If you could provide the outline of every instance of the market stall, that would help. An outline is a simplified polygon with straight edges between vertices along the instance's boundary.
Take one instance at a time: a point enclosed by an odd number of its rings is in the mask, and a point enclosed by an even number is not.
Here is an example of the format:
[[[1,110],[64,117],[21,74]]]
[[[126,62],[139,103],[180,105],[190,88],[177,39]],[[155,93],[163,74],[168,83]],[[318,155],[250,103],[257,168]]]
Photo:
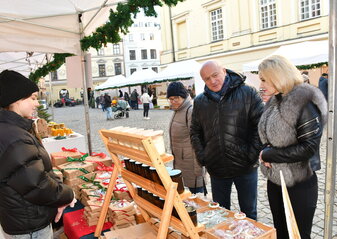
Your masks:
[[[243,213],[237,212],[232,212],[224,208],[219,207],[219,203],[208,202],[199,198],[193,197],[190,192],[185,189],[181,175],[178,170],[168,169],[164,164],[173,160],[173,156],[166,153],[165,150],[162,132],[135,128],[124,127],[120,126],[107,130],[100,130],[101,136],[114,162],[114,168],[111,176],[109,185],[104,198],[95,234],[96,237],[100,236],[107,213],[112,196],[113,188],[115,187],[119,174],[126,185],[130,194],[146,222],[151,225],[157,225],[156,238],[160,239],[168,237],[171,238],[223,238],[220,233],[235,236],[241,236],[238,238],[246,238],[276,239],[275,229],[250,219],[247,219]],[[105,239],[115,238],[114,231],[105,234]],[[130,233],[135,225],[130,225]],[[138,237],[138,235],[127,235],[133,237]]]

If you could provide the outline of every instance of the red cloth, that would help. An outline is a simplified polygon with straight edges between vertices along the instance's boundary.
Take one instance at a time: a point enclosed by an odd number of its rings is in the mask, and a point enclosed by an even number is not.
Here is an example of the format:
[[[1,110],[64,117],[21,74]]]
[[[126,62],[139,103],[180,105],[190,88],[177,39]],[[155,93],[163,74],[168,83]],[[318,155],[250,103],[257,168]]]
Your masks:
[[[94,232],[96,228],[96,225],[92,226],[89,227],[85,218],[84,217],[83,213],[84,209],[81,209],[76,211],[65,213],[63,216],[63,218],[64,232],[68,238],[69,239],[78,239],[83,236],[90,234]],[[106,230],[112,227],[112,223],[110,222],[106,222],[103,226],[103,227],[102,231]]]

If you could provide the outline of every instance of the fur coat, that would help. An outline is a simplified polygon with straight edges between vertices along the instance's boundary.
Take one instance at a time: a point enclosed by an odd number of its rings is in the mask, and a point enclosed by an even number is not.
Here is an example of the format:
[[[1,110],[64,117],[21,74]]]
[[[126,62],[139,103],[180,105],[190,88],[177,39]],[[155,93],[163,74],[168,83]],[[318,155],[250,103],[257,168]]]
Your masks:
[[[275,96],[272,97],[265,107],[265,111],[261,117],[259,124],[259,135],[263,144],[282,149],[288,146],[296,145],[298,142],[298,122],[301,116],[303,110],[311,101],[318,109],[322,120],[321,125],[326,121],[327,113],[327,104],[323,95],[320,90],[313,86],[308,84],[301,84],[294,87],[292,91],[285,95],[280,100]],[[290,187],[297,183],[305,180],[313,174],[310,165],[310,158],[307,160],[290,163],[271,163],[272,168],[268,168],[261,164],[261,171],[270,181],[278,185],[281,185],[280,174],[280,170],[282,170],[286,185]],[[313,119],[312,118],[307,120],[309,121]]]

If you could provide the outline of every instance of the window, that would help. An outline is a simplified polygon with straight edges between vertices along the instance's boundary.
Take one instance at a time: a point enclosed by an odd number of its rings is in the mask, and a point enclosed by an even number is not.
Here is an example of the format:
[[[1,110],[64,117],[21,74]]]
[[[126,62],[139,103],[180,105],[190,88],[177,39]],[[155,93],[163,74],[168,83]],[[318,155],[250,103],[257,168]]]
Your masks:
[[[178,49],[183,49],[187,48],[187,34],[186,21],[182,21],[182,22],[177,23],[177,43]]]
[[[276,0],[260,0],[261,27],[263,29],[272,28],[270,27],[275,27],[277,22],[276,21]]]
[[[105,64],[100,64],[98,65],[99,69],[99,77],[103,77],[106,76],[106,71]]]
[[[129,42],[133,42],[134,41],[133,38],[133,34],[129,34]]]
[[[115,75],[119,75],[123,73],[122,72],[121,63],[114,63],[115,73]]]
[[[212,41],[222,40],[224,38],[223,31],[222,11],[222,10],[223,9],[219,8],[210,12],[211,24]]]
[[[150,51],[151,57],[151,59],[157,59],[156,52],[156,50],[155,49],[151,49]]]
[[[142,33],[140,35],[141,40],[144,41],[145,39],[145,35],[146,34]]]
[[[129,56],[130,60],[136,60],[136,54],[135,50],[129,50]]]
[[[51,80],[53,81],[57,81],[58,80],[58,76],[57,71],[52,71],[51,74]]]
[[[120,53],[120,45],[118,44],[113,44],[113,54],[115,55],[119,55]]]
[[[100,48],[97,52],[98,57],[99,56],[103,56],[104,54],[104,48]]]
[[[141,59],[147,59],[147,51],[148,50],[145,49],[141,50]]]
[[[158,67],[152,67],[152,70],[158,73]]]
[[[300,19],[303,20],[320,16],[320,0],[300,0]]]
[[[130,74],[134,74],[132,73],[136,71],[136,68],[130,68]]]
[[[152,33],[150,33],[150,40],[154,40],[154,34]]]

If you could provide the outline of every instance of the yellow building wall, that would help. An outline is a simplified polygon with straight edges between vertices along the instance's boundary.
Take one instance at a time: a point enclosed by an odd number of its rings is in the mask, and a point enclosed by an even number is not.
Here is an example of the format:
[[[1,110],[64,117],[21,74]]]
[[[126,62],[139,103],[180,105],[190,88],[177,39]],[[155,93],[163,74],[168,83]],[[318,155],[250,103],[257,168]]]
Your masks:
[[[261,30],[260,21],[259,0],[186,0],[171,8],[171,18],[173,31],[176,61],[191,59],[195,59],[201,63],[208,60],[213,59],[217,60],[234,70],[241,71],[243,64],[254,60],[260,59],[273,52],[281,45],[293,43],[297,41],[314,40],[320,40],[327,39],[328,27],[328,0],[321,0],[321,12],[320,17],[300,21],[299,0],[276,0],[277,23],[277,27]],[[169,8],[166,6],[161,8],[161,24],[162,28],[163,50],[161,56],[161,64],[164,65],[173,62],[171,32],[169,14]],[[212,43],[209,11],[222,8],[222,17],[224,29],[224,39]],[[186,48],[178,48],[182,45],[180,36],[183,35],[182,29],[179,24],[185,21],[186,31]]]

